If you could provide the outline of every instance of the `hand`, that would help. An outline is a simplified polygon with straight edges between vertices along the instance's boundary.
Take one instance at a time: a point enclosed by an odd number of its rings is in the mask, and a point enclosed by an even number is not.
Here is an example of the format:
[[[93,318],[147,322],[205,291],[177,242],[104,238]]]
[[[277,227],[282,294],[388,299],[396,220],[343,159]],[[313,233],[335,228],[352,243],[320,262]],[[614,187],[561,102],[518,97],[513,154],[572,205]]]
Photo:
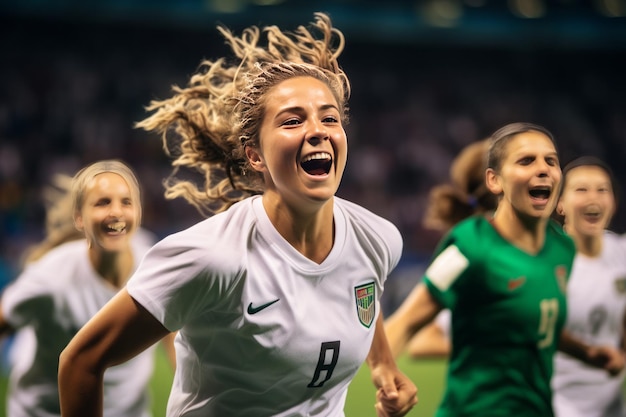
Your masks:
[[[624,352],[616,348],[608,346],[591,346],[588,350],[588,362],[592,365],[606,370],[612,376],[618,375],[624,369],[626,360],[625,357]]]
[[[410,379],[395,367],[379,367],[375,370],[372,370],[372,377],[374,384],[377,388],[375,409],[378,417],[401,417],[406,415],[414,406],[418,402],[417,393],[417,388]]]

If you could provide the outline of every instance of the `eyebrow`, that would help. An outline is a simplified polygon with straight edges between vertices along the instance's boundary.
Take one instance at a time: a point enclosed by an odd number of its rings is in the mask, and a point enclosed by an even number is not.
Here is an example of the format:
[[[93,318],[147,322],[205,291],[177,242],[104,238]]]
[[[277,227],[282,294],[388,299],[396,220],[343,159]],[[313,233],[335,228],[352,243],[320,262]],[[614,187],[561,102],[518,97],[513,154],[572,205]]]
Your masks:
[[[304,107],[300,106],[292,106],[294,107],[289,107],[281,110],[278,112],[276,116],[279,116],[285,113],[300,113],[305,111]],[[339,112],[339,107],[333,104],[325,104],[321,106],[320,105],[319,110],[324,111],[330,109],[334,109]]]

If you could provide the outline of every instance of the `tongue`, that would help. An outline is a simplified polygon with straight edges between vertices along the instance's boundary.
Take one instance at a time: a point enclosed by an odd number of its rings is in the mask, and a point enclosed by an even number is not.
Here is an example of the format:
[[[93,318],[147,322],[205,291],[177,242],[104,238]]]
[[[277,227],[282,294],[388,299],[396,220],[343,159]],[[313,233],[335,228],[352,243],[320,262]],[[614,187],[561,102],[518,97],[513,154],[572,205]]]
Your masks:
[[[318,169],[314,169],[307,171],[308,174],[313,175],[323,175],[327,172],[323,169],[319,168]]]

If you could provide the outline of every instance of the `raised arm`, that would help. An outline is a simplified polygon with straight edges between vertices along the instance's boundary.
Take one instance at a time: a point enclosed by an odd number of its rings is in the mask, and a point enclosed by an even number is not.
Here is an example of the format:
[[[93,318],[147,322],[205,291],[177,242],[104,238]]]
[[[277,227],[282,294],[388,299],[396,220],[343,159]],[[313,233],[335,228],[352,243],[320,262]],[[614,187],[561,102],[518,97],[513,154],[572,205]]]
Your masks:
[[[108,367],[124,362],[138,354],[170,333],[167,329],[131,297],[123,288],[119,293],[102,308],[76,335],[60,355],[59,372],[59,391],[62,416],[67,417],[101,417],[103,404],[103,374]]]
[[[419,283],[413,290],[398,309],[386,320],[385,325],[386,333],[392,353],[396,358],[403,352],[409,341],[419,330],[432,321],[442,308],[440,304],[432,297],[428,289],[424,283]]]

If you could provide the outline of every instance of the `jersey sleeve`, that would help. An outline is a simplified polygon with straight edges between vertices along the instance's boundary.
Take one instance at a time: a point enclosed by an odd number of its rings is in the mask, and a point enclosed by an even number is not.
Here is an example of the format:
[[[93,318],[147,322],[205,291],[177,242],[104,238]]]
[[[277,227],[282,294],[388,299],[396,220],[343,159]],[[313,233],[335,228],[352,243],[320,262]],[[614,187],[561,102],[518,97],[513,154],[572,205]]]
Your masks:
[[[453,230],[450,234],[445,237],[440,243],[435,253],[435,257],[425,272],[423,277],[423,281],[426,285],[432,296],[445,308],[453,309],[458,300],[459,294],[463,292],[463,287],[469,285],[470,270],[474,268],[471,261],[471,256]]]
[[[133,276],[129,279],[126,288],[131,297],[145,308],[170,331],[179,330],[186,322],[207,312],[211,308],[218,306],[230,289],[230,285],[236,276],[236,270],[225,263],[233,256],[219,256],[229,248],[208,248],[196,243],[205,241],[207,237],[186,232],[172,235],[162,240],[148,251]]]
[[[42,265],[34,264],[27,267],[17,279],[6,287],[2,295],[1,300],[2,315],[9,325],[16,329],[22,327],[39,319],[53,316],[54,308],[54,298],[52,293],[50,283],[46,281],[51,279],[50,274],[45,274],[45,269]]]

